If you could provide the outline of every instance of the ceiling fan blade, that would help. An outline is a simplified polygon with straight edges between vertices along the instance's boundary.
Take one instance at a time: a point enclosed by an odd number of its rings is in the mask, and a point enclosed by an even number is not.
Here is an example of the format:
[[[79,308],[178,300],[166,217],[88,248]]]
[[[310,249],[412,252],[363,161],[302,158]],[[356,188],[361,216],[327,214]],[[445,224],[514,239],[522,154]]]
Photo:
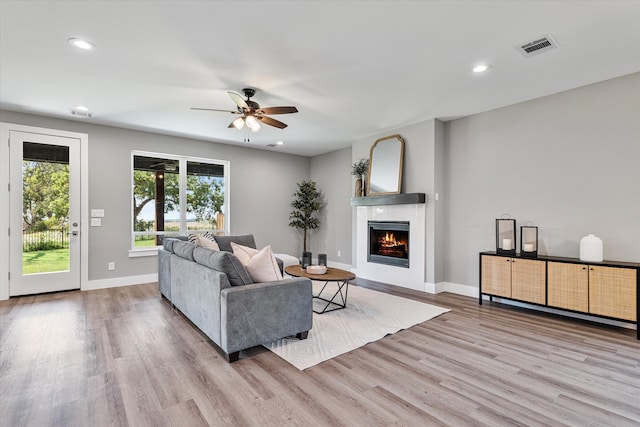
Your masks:
[[[297,113],[298,111],[296,107],[292,106],[282,106],[278,107],[268,107],[259,109],[258,112],[268,115],[281,114]]]
[[[247,103],[242,97],[240,94],[230,91],[228,91],[229,96],[238,107],[244,109],[249,109],[249,105]]]
[[[267,125],[268,125],[282,129],[286,128],[288,125],[284,123],[266,116],[256,116],[257,119],[263,123]]]
[[[236,111],[219,109],[203,108],[191,107],[192,110],[212,111],[217,112],[226,112],[234,114],[240,114],[240,112]]]

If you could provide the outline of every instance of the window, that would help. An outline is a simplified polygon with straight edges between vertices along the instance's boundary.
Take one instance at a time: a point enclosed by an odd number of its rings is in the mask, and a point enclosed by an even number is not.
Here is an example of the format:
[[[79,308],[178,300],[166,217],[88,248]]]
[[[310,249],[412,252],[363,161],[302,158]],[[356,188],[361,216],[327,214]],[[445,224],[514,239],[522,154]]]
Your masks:
[[[194,232],[208,231],[220,234],[228,234],[228,212],[229,162],[209,159],[190,158],[153,153],[132,152],[132,255],[136,256],[150,249],[154,250],[161,244],[162,236],[185,235]]]

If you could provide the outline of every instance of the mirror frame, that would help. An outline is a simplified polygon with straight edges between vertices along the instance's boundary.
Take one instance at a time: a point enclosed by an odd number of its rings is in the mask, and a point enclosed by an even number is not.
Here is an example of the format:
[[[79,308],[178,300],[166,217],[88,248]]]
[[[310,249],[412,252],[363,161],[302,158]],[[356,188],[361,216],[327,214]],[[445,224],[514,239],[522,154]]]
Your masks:
[[[367,178],[367,196],[372,195],[381,195],[400,194],[401,190],[403,167],[404,147],[405,143],[402,137],[397,134],[381,138],[375,141],[370,150],[369,167]],[[375,183],[375,178],[373,175],[377,172],[375,171],[384,165],[387,168],[397,168],[397,180],[395,189],[389,187],[389,191],[383,191],[377,192],[371,190],[372,177]],[[398,164],[388,164],[389,163],[385,158],[379,158],[375,159],[376,163],[379,166],[376,168],[374,162],[374,152],[379,143],[390,140],[396,140],[400,147],[400,152]],[[387,164],[383,163],[385,160]],[[387,190],[385,187],[383,190]]]

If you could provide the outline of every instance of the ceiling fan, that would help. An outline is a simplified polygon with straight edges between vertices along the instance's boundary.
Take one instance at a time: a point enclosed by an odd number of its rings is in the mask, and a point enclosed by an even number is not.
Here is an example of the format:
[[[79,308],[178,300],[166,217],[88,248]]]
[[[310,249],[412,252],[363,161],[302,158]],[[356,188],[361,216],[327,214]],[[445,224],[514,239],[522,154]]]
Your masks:
[[[255,90],[250,88],[244,88],[242,91],[246,97],[246,101],[239,93],[228,91],[229,96],[237,106],[236,110],[226,110],[206,108],[198,108],[192,107],[191,110],[199,110],[223,112],[227,112],[241,116],[232,121],[228,127],[231,128],[242,129],[245,124],[255,133],[260,129],[260,123],[272,126],[281,129],[287,128],[287,124],[267,116],[269,115],[286,114],[299,112],[295,106],[266,107],[262,109],[259,104],[249,99],[255,95]]]

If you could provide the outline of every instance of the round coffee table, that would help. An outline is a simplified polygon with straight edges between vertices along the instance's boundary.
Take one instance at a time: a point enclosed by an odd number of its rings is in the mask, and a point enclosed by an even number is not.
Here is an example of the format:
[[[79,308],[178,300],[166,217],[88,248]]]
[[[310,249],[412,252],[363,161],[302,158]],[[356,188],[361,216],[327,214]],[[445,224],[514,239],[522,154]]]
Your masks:
[[[313,296],[313,298],[327,303],[321,310],[313,310],[315,313],[320,314],[341,309],[346,308],[349,282],[357,277],[354,274],[348,271],[336,268],[328,267],[325,274],[312,274],[308,273],[298,265],[293,265],[285,267],[285,272],[290,275],[296,277],[304,277],[312,280],[325,282],[322,288],[318,294]],[[323,295],[329,283],[337,283],[337,291],[330,297]],[[332,292],[328,291],[328,296]]]

